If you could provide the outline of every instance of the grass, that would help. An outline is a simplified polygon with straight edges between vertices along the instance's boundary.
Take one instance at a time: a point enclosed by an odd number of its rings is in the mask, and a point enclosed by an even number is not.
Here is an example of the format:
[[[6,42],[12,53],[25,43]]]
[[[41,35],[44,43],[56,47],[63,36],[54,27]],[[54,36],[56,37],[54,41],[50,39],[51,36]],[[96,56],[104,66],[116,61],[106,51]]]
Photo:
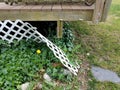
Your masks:
[[[88,24],[84,22],[72,22],[71,25],[76,32],[81,33],[77,36],[79,36],[79,42],[82,43],[83,48],[82,49],[80,52],[84,55],[86,60],[88,61],[90,66],[95,65],[104,68],[114,71],[120,76],[120,26],[119,28],[120,22],[120,0],[113,0],[112,3],[108,17],[106,22],[98,23],[100,24],[91,26]],[[89,88],[87,89],[90,90],[120,90],[120,84],[114,84],[110,82],[102,82],[96,81],[90,73],[90,72],[87,74],[89,78],[90,77],[88,80],[88,87],[87,85],[85,86]],[[86,56],[86,53],[90,53],[90,56]]]
[[[98,48],[96,48],[94,49],[98,52],[93,53],[95,54],[95,64],[97,64],[102,67],[110,69],[117,72],[119,75],[120,73],[120,65],[119,67],[120,61],[119,62],[120,58],[120,39],[119,41],[120,37],[120,27],[119,29],[120,21],[120,15],[119,10],[120,12],[120,7],[118,7],[119,8],[115,8],[118,6],[115,5],[119,5],[120,6],[119,1],[120,0],[113,0],[112,6],[111,6],[109,15],[107,21],[104,23],[100,23],[100,24],[95,26],[93,32],[94,32],[93,35],[98,37],[98,44],[95,45],[100,46],[99,50]]]

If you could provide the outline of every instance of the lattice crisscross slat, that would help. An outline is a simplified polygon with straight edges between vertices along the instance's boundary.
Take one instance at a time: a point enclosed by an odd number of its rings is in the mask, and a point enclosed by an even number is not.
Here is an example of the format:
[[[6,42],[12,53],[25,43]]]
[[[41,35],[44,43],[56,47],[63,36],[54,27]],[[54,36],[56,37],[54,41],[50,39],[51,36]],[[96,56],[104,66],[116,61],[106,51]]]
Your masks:
[[[14,22],[13,22],[9,20],[6,20],[3,22],[0,21],[0,38],[3,40],[5,40],[9,42],[10,43],[14,41],[15,40],[19,41],[23,39],[29,40],[27,39],[32,38],[33,40],[39,42],[37,43],[44,42],[45,42],[49,48],[53,51],[54,55],[60,60],[63,65],[67,68],[75,75],[77,75],[79,66],[78,65],[76,66],[72,65],[65,54],[62,51],[62,50],[50,41],[38,32],[36,27],[34,27],[30,24],[26,22],[20,21],[22,20],[17,20]]]

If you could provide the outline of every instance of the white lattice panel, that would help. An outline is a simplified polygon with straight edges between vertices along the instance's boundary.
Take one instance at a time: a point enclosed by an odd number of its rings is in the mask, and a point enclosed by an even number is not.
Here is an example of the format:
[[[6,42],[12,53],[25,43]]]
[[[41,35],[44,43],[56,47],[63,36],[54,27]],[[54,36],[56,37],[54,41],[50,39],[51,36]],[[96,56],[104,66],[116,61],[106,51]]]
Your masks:
[[[78,71],[79,65],[75,66],[71,64],[70,63],[70,62],[67,57],[59,47],[58,47],[42,35],[38,32],[36,27],[34,27],[30,24],[26,22],[24,24],[24,22],[20,20],[15,20],[17,21],[13,22],[9,20],[6,20],[3,22],[0,21],[0,38],[3,40],[5,40],[9,42],[10,43],[14,41],[15,40],[19,41],[23,39],[29,40],[27,39],[32,38],[33,40],[39,42],[37,43],[44,42],[45,42],[49,48],[53,51],[54,55],[60,60],[63,65],[67,68],[75,75],[77,75]]]

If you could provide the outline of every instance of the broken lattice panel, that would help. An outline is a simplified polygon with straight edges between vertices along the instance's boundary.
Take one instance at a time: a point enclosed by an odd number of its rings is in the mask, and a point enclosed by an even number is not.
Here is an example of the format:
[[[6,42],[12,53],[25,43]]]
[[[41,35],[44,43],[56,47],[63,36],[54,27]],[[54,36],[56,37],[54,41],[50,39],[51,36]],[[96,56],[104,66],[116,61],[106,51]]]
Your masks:
[[[5,40],[9,42],[10,43],[14,41],[15,40],[19,41],[23,39],[29,40],[27,39],[32,38],[33,40],[39,42],[37,43],[44,42],[45,42],[49,48],[53,51],[54,55],[60,60],[63,65],[67,68],[75,75],[77,75],[79,66],[78,65],[76,66],[72,65],[65,54],[62,51],[62,50],[50,41],[38,32],[36,27],[34,27],[30,24],[26,22],[22,22],[21,20],[17,20],[14,22],[13,22],[9,20],[6,20],[3,22],[0,21],[0,38],[3,40]]]

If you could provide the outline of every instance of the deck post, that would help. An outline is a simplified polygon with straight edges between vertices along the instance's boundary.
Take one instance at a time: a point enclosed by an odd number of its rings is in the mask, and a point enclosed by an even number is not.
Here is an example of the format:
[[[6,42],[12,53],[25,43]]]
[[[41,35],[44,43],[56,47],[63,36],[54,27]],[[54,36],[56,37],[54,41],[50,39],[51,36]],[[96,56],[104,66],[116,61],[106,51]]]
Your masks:
[[[58,20],[57,23],[57,38],[62,38],[63,34],[63,21],[62,20]]]
[[[101,21],[102,17],[103,9],[105,2],[105,0],[96,0],[95,7],[93,15],[93,20],[92,20],[94,24],[95,24]]]
[[[102,20],[104,22],[106,20],[108,13],[112,0],[106,0],[105,3],[103,11]]]

